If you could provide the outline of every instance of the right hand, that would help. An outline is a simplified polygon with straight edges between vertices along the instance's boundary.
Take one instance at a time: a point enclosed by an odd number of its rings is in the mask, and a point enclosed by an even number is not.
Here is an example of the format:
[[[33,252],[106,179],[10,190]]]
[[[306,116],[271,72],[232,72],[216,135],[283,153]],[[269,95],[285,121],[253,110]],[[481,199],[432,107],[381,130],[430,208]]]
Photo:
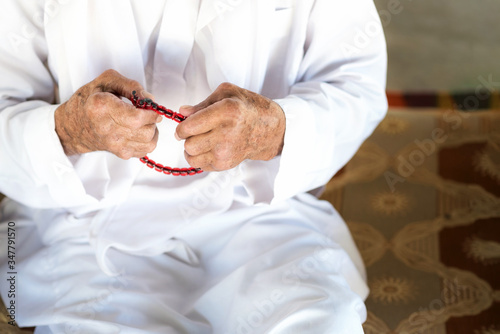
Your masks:
[[[132,92],[136,91],[139,98],[154,98],[151,94],[147,93],[139,83],[125,77],[113,70],[107,70],[94,80],[82,87],[66,102],[59,106],[55,112],[56,131],[67,156],[97,151],[108,151],[125,160],[135,157],[140,158],[152,152],[156,147],[159,133],[155,123],[161,122],[162,117],[155,112],[150,110],[137,109],[132,105],[122,101],[120,97],[132,98]]]

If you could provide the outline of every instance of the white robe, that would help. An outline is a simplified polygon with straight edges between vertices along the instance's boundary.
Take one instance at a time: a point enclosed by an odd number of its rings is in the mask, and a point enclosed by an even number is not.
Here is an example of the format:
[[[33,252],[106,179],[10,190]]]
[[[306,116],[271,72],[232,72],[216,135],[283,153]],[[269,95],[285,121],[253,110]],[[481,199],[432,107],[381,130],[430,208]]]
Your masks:
[[[16,223],[17,321],[21,326],[38,326],[38,333],[362,333],[361,324],[367,315],[362,301],[368,295],[363,264],[344,222],[330,205],[312,196],[346,163],[384,115],[387,107],[384,93],[386,64],[384,36],[373,2],[366,0],[339,1],[317,0],[8,0],[0,13],[0,191],[10,198],[2,203],[0,221]],[[287,119],[283,154],[270,161],[246,161],[231,171],[186,177],[165,176],[146,167],[136,159],[124,161],[106,152],[95,152],[67,158],[54,130],[54,110],[78,89],[109,68],[140,82],[161,104],[175,110],[184,104],[195,104],[206,98],[221,82],[230,82],[273,99],[283,108]],[[160,141],[150,157],[164,165],[186,167],[182,143],[173,138],[175,123],[165,120],[159,125]],[[6,223],[1,223],[1,272],[6,272]],[[1,291],[5,302],[7,283],[1,280]]]

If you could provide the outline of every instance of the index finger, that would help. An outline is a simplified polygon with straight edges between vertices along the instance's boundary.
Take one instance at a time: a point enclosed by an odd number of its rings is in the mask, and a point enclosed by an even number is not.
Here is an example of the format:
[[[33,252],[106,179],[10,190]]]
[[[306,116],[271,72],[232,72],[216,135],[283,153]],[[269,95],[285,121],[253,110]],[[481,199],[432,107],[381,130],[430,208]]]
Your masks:
[[[107,92],[111,93],[131,99],[133,96],[132,92],[136,91],[140,97],[154,99],[153,95],[145,91],[142,85],[136,81],[128,78],[122,75],[118,72],[114,70],[110,69],[104,72],[98,77],[95,79],[96,89],[102,92]]]
[[[237,89],[238,87],[232,84],[228,83],[222,83],[217,87],[215,91],[210,94],[206,99],[199,103],[193,106],[182,106],[179,111],[183,115],[187,117],[204,109],[214,104],[227,98],[230,98],[237,95]]]

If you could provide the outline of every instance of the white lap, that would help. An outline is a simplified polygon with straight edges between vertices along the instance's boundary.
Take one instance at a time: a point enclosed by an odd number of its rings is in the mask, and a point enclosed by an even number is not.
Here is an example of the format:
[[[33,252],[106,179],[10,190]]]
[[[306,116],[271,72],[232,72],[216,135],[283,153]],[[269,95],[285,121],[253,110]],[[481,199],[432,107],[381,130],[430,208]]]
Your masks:
[[[297,202],[292,207],[286,203],[275,207],[263,206],[255,208],[235,207],[226,214],[206,219],[202,225],[185,229],[177,235],[179,246],[170,253],[151,257],[138,256],[111,249],[107,255],[108,263],[119,276],[111,277],[104,274],[97,264],[94,250],[85,240],[67,239],[46,247],[37,241],[34,227],[18,227],[19,243],[26,243],[25,252],[19,254],[19,300],[18,321],[23,326],[39,325],[37,333],[203,333],[230,334],[271,333],[362,333],[361,324],[366,316],[363,300],[367,292],[362,273],[357,269],[360,260],[343,222],[327,205]],[[196,257],[188,261],[185,256],[186,248]]]

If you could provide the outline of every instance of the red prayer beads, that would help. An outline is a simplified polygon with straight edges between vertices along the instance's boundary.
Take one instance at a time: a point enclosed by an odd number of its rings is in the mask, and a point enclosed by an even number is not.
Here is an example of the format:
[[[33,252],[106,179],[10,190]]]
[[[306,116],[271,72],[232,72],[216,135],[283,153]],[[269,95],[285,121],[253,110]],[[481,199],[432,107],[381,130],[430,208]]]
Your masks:
[[[141,109],[152,110],[158,114],[179,123],[185,120],[187,118],[179,113],[177,113],[160,105],[159,105],[149,98],[141,99],[136,95],[136,91],[132,91],[133,96],[131,100],[132,104],[137,108]],[[173,168],[159,164],[149,158],[146,156],[139,160],[156,171],[167,175],[180,176],[195,175],[203,172],[203,170],[199,168]]]

